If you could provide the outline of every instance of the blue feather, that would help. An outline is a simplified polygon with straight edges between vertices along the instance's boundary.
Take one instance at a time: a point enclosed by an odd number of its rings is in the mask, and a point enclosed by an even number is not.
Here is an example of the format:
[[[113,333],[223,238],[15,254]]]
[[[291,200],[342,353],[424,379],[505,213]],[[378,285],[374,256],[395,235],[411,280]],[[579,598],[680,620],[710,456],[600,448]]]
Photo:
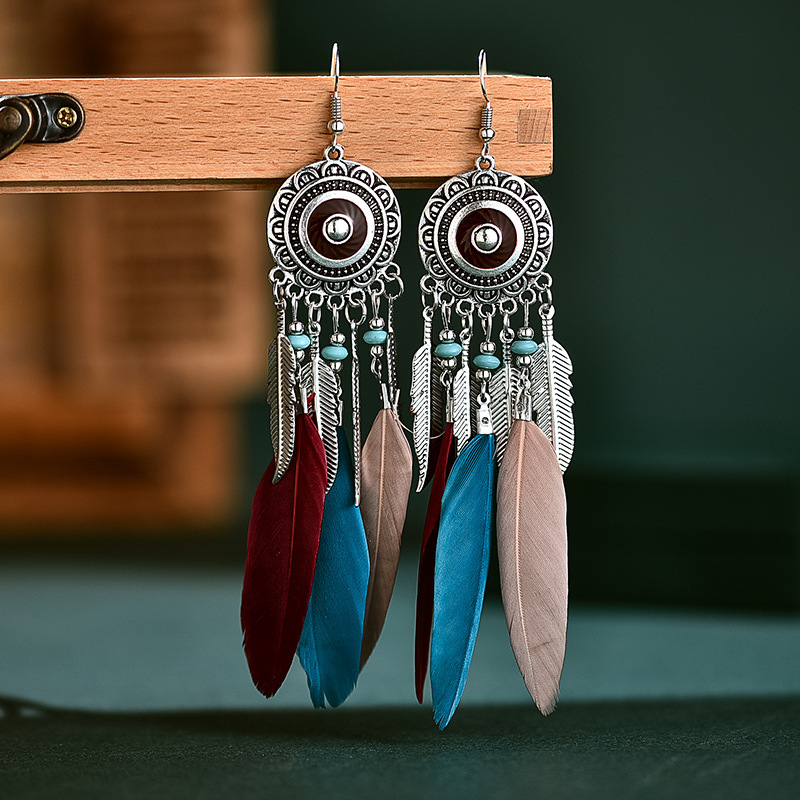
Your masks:
[[[495,438],[493,434],[479,434],[470,441],[455,462],[444,491],[436,554],[433,623],[431,641],[431,684],[435,722],[443,730],[454,714],[464,689],[477,635],[485,591],[495,513],[495,485],[496,481]]]
[[[317,708],[325,707],[326,702],[333,707],[341,706],[355,686],[359,673],[367,590],[369,575],[369,558],[365,531],[360,511],[355,505],[353,468],[350,451],[342,426],[337,428],[339,463],[335,480],[325,499],[319,548],[308,610],[297,652],[300,662],[307,674],[312,703]]]

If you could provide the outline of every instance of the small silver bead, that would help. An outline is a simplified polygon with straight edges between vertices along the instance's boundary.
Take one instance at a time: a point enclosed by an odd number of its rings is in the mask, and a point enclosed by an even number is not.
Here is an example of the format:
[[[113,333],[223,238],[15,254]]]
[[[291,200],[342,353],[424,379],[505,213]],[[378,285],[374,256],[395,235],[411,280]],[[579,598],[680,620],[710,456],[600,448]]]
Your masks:
[[[492,377],[492,371],[485,369],[478,369],[475,374],[477,380],[482,381],[489,381]]]
[[[490,354],[495,352],[496,346],[494,342],[488,341],[482,341],[480,344],[480,352]]]
[[[352,222],[347,215],[341,214],[332,214],[325,222],[322,229],[323,236],[332,244],[337,245],[341,244],[349,240],[353,232],[353,227]]]
[[[480,128],[480,138],[485,142],[489,142],[494,138],[495,134],[495,130],[490,127],[486,128]]]
[[[289,324],[288,328],[289,334],[302,334],[304,330],[304,324],[296,319]]]
[[[441,365],[443,368],[451,370],[456,368],[458,364],[458,359],[454,358],[442,358],[441,361]]]
[[[302,363],[305,357],[305,351],[303,350],[299,350],[295,351],[295,356],[297,363]]]
[[[499,228],[495,225],[491,223],[486,223],[478,226],[474,229],[470,238],[472,246],[483,253],[490,254],[496,251],[502,245],[502,234]]]
[[[383,355],[383,345],[375,345],[370,348],[370,352],[371,356],[378,358]]]
[[[525,354],[527,355],[518,355],[516,358],[517,365],[520,367],[527,367],[531,366],[532,362],[532,356]]]
[[[338,373],[342,371],[343,365],[343,361],[331,361],[327,363],[328,365],[334,373]]]
[[[378,316],[371,319],[369,324],[371,329],[376,330],[380,330],[385,327],[385,323],[384,319]]]
[[[520,327],[517,332],[517,337],[521,339],[532,339],[534,335],[534,330],[530,327]]]
[[[346,335],[340,332],[333,332],[330,337],[330,343],[333,345],[343,345],[346,341]]]
[[[439,334],[439,338],[441,342],[450,342],[455,341],[456,336],[454,331],[448,329],[444,329]]]
[[[331,132],[338,135],[344,132],[345,128],[345,123],[341,120],[333,120],[330,124],[330,128]]]

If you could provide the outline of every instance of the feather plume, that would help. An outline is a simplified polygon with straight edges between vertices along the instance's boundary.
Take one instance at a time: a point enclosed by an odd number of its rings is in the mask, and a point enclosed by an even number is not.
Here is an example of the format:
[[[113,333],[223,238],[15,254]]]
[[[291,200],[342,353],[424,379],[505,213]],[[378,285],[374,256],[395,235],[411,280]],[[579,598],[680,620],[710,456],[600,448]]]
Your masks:
[[[293,454],[295,435],[295,413],[292,395],[296,361],[294,349],[286,335],[279,334],[272,343],[269,350],[268,383],[267,387],[268,393],[267,401],[270,406],[270,433],[277,466],[273,478],[273,483],[280,481],[288,468]]]
[[[447,479],[455,459],[455,450],[452,423],[447,423],[443,432],[425,519],[418,574],[415,638],[415,689],[418,702],[423,703],[423,689],[428,668],[433,611],[435,556],[441,513],[442,499]]]
[[[416,491],[420,492],[424,487],[429,463],[431,417],[431,373],[432,367],[431,352],[431,345],[429,340],[416,351],[412,361],[411,402],[411,410],[414,416],[412,429],[414,449],[417,459],[419,474]]]
[[[555,707],[565,651],[567,616],[567,552],[566,501],[560,467],[551,443],[533,421],[516,420],[512,425],[505,457],[499,471],[497,497],[497,542],[503,603],[513,651],[529,692],[543,714],[549,714]]]
[[[362,669],[372,652],[382,630],[394,586],[399,561],[401,540],[412,479],[412,454],[407,440],[393,409],[384,407],[378,414],[364,445],[362,457],[362,477],[361,510],[368,545],[370,565],[361,660]]]
[[[295,452],[285,476],[278,484],[272,484],[276,461],[271,462],[256,490],[249,527],[241,606],[241,620],[244,637],[244,650],[254,684],[267,698],[275,694],[289,670],[299,641],[308,606],[319,543],[325,493],[325,455],[321,440],[310,417],[305,414],[297,416],[297,438]]]
[[[570,377],[573,367],[567,352],[553,337],[553,327],[552,318],[542,318],[543,344],[533,356],[532,374],[533,409],[536,413],[536,423],[550,440],[557,455],[562,473],[567,469],[572,456],[574,445],[574,428]]]
[[[430,412],[431,416],[430,427],[430,438],[427,468],[423,488],[429,484],[434,477],[435,469],[438,460],[441,444],[441,436],[445,423],[445,402],[446,396],[441,380],[442,369],[440,357],[433,358],[430,397]]]
[[[464,689],[477,635],[485,591],[494,518],[494,499],[496,471],[494,436],[490,434],[478,434],[470,441],[455,462],[444,490],[436,554],[433,622],[431,640],[431,686],[435,721],[442,730],[452,718]]]
[[[369,557],[363,523],[359,509],[355,505],[352,464],[349,446],[342,426],[338,428],[339,452],[339,468],[333,485],[325,498],[318,555],[309,605],[297,651],[301,664],[306,672],[313,706],[321,708],[328,704],[335,707],[343,703],[352,691],[358,678],[367,588],[369,577]]]

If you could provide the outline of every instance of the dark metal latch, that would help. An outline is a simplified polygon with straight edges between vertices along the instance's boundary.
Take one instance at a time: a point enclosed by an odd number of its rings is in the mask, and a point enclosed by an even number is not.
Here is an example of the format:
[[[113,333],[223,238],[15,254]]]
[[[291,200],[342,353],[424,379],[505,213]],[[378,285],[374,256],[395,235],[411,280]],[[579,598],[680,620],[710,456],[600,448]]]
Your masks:
[[[83,128],[85,121],[85,112],[79,101],[70,95],[61,93],[0,96],[0,159],[5,158],[24,142],[37,143],[52,143],[69,141],[77,136]]]

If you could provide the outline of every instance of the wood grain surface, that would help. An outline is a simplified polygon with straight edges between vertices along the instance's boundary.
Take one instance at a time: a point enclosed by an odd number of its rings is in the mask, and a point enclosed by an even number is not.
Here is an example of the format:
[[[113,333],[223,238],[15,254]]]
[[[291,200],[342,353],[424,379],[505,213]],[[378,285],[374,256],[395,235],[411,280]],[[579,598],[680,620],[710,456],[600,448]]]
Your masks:
[[[74,141],[58,144],[26,144],[0,162],[0,192],[54,192],[187,189],[261,189],[276,186],[301,166],[319,159],[330,140],[326,127],[330,114],[330,77],[292,77],[190,78],[25,79],[0,81],[0,95],[63,91],[78,97],[86,111],[86,127]],[[471,169],[480,150],[478,130],[483,101],[476,76],[395,76],[342,76],[339,87],[346,130],[340,139],[348,159],[360,161],[381,173],[394,187],[435,186],[451,175]],[[544,78],[499,75],[486,78],[497,134],[491,148],[499,168],[523,176],[547,175],[552,171],[551,80]]]

